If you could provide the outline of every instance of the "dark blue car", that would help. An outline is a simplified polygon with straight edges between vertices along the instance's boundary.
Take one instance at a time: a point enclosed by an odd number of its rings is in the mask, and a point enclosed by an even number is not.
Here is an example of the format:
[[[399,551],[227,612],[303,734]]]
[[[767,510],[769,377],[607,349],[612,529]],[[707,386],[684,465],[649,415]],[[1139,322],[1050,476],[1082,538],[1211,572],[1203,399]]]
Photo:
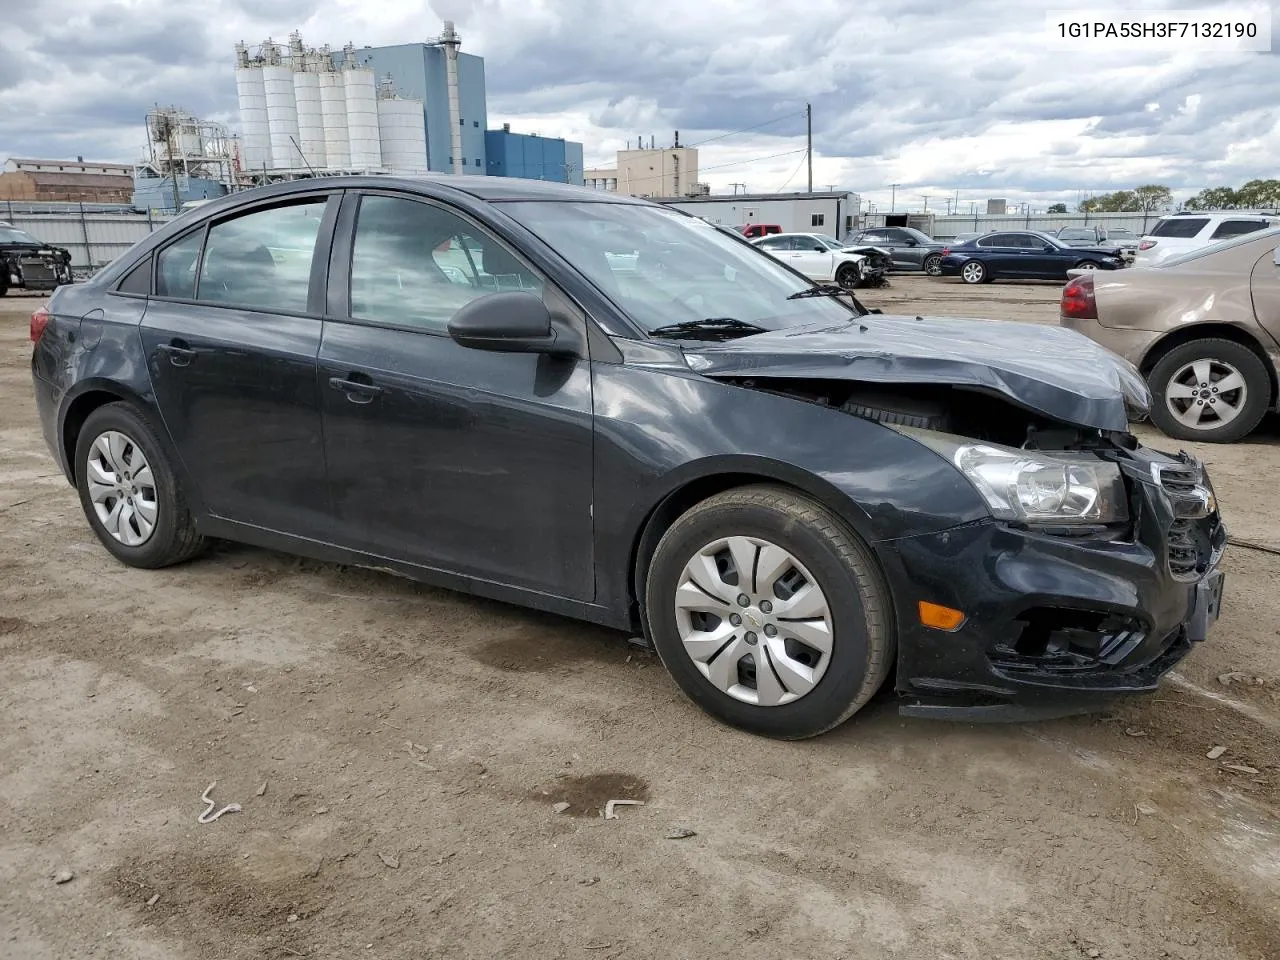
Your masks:
[[[1010,231],[992,233],[943,249],[941,276],[958,276],[967,283],[976,284],[998,279],[1029,279],[1066,281],[1068,269],[1120,269],[1125,263],[1118,248],[1086,247],[1073,247],[1048,234],[1034,231]]]
[[[1205,635],[1217,611],[1226,531],[1200,463],[1145,448],[1126,432],[1129,413],[1145,411],[1146,387],[1133,367],[1074,331],[1038,324],[873,315],[840,287],[817,284],[714,225],[662,206],[567,185],[478,176],[435,179],[312,178],[234,194],[177,217],[85,283],[61,287],[31,319],[33,387],[45,437],[104,550],[130,567],[159,568],[195,558],[209,537],[245,542],[321,559],[391,570],[429,582],[645,636],[683,690],[717,717],[759,733],[795,739],[828,730],[866,703],[892,672],[904,709],[917,715],[1023,718],[1089,709],[1120,694],[1147,691]]]

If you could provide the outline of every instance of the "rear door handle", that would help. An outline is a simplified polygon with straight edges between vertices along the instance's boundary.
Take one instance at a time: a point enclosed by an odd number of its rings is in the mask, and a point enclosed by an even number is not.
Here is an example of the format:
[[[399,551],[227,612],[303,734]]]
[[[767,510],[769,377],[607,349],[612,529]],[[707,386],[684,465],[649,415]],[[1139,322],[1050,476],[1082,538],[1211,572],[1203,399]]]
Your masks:
[[[382,388],[372,383],[367,383],[340,377],[331,377],[328,382],[331,388],[345,393],[350,402],[363,404],[371,402],[375,397],[383,392]]]
[[[175,341],[170,343],[160,345],[159,350],[169,356],[170,363],[177,367],[186,367],[196,358],[196,351],[188,347],[184,342]]]

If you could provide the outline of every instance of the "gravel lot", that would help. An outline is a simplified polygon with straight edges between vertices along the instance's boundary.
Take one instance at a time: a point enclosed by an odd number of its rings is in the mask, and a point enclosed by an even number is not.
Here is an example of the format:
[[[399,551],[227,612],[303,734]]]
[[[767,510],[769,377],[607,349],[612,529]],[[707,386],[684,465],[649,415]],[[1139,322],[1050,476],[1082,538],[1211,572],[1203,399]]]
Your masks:
[[[620,958],[1151,958],[1275,959],[1280,952],[1280,556],[1238,546],[1227,553],[1227,607],[1215,633],[1156,695],[1105,715],[1035,725],[983,726],[903,720],[884,696],[832,735],[798,745],[759,740],[718,725],[685,701],[656,661],[616,634],[367,572],[228,545],[187,566],[150,574],[121,567],[98,545],[42,443],[31,397],[26,319],[38,298],[0,300],[0,955],[9,958]],[[1249,443],[1204,449],[1234,537],[1280,548],[1280,513],[1273,506],[1280,431],[1273,422]],[[951,282],[906,277],[864,299],[891,311],[1055,321],[1058,286],[996,284],[973,289]],[[215,779],[214,800],[244,808],[201,826],[201,792]],[[598,809],[614,798],[645,800],[606,822]]]

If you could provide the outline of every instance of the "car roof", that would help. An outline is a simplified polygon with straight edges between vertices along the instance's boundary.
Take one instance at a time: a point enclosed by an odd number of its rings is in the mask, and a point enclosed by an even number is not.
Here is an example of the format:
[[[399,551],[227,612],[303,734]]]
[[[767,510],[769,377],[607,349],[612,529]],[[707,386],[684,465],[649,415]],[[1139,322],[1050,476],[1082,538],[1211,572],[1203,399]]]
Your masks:
[[[631,204],[649,204],[647,200],[560,182],[476,175],[428,174],[420,176],[389,176],[359,175],[305,178],[263,186],[229,195],[234,198],[245,199],[303,193],[326,189],[403,189],[412,192],[442,195],[461,193],[485,201],[551,200]],[[224,197],[215,202],[228,200]]]

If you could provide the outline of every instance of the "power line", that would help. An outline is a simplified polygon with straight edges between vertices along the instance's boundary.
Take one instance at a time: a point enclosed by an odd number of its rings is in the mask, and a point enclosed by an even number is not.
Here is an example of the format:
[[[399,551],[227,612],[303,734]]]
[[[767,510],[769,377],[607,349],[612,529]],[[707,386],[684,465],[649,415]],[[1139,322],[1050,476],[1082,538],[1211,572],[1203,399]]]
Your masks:
[[[783,153],[724,163],[707,167],[699,167],[699,172],[743,164],[778,158],[807,152],[805,148],[788,151]]]
[[[791,174],[775,192],[780,194],[796,176],[809,158],[809,151],[806,149],[800,163]]]
[[[717,135],[694,143],[686,144],[689,147],[695,147],[707,143],[722,139],[742,133],[752,131],[792,118],[805,115],[803,111],[780,116],[753,126]]]

